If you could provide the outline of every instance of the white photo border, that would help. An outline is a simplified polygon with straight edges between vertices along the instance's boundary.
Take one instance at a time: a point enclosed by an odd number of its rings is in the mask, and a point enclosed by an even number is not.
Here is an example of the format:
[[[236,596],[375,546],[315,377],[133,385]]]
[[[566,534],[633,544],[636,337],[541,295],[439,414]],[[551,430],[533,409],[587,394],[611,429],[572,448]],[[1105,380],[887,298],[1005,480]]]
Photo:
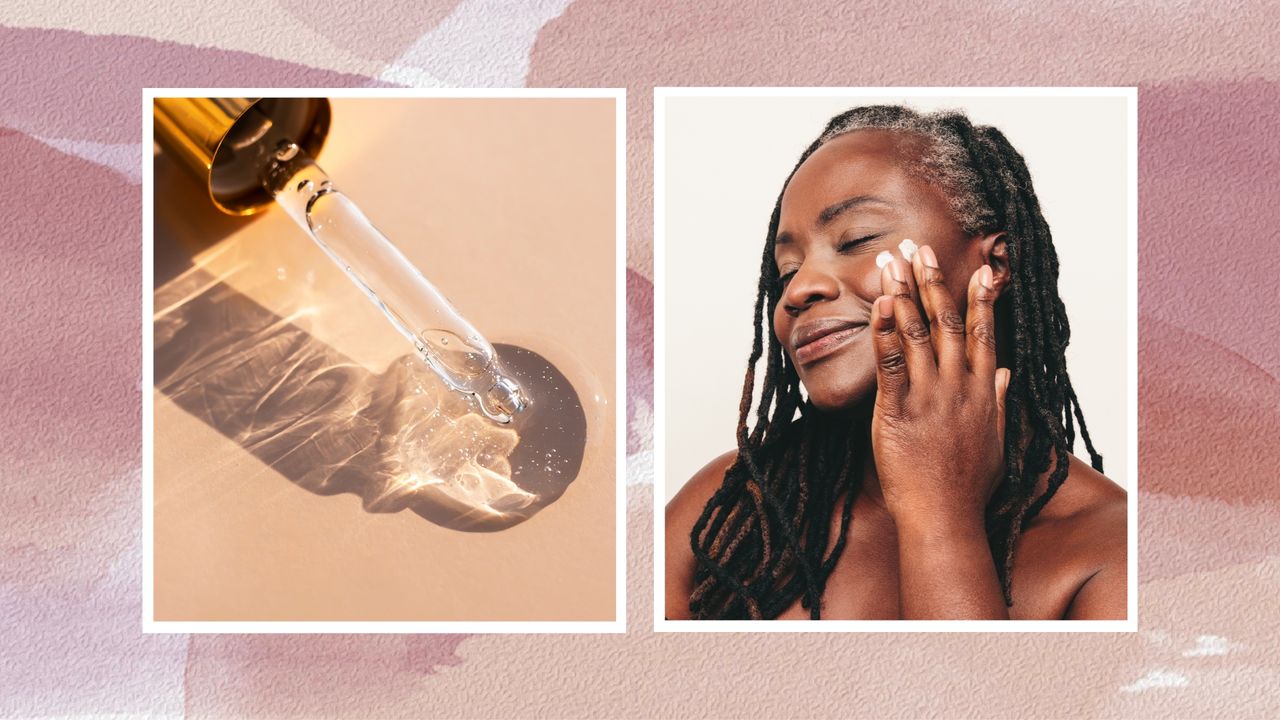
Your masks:
[[[350,634],[485,633],[626,633],[626,405],[626,188],[626,88],[500,88],[460,89],[385,88],[144,88],[142,96],[142,271],[142,497],[143,537],[142,624],[144,633]],[[183,621],[156,620],[154,616],[154,317],[154,172],[152,155],[154,139],[153,100],[166,97],[309,97],[387,99],[613,99],[615,108],[615,441],[615,619],[592,621]]]
[[[1136,632],[1138,628],[1137,519],[1138,508],[1137,337],[1139,330],[1137,314],[1137,272],[1138,212],[1137,203],[1138,93],[1135,87],[654,87],[653,166],[654,377],[653,498],[654,576],[653,606],[654,628],[656,632]],[[922,97],[987,97],[1056,98],[1119,97],[1127,99],[1127,313],[1127,462],[1127,611],[1125,620],[847,620],[761,622],[746,620],[669,620],[665,618],[665,449],[666,386],[665,299],[665,177],[666,103],[667,98],[760,98],[881,97],[891,95]]]

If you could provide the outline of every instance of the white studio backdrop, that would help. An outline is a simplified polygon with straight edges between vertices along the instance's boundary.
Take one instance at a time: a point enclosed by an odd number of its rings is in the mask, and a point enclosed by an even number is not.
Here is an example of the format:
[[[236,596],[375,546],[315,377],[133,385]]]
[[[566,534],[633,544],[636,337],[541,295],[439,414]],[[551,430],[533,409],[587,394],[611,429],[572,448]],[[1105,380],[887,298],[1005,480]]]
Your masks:
[[[654,427],[665,439],[665,461],[657,470],[668,501],[693,474],[712,459],[734,447],[739,401],[753,333],[752,313],[768,221],[781,186],[800,155],[832,116],[857,105],[898,102],[922,111],[962,109],[974,123],[997,126],[1025,157],[1060,259],[1060,291],[1072,328],[1068,367],[1095,444],[1104,457],[1106,474],[1122,486],[1129,484],[1129,408],[1134,392],[1127,369],[1131,328],[1128,300],[1130,231],[1129,184],[1130,142],[1128,96],[843,96],[789,97],[667,96],[664,113],[654,119],[663,137],[655,195],[665,203],[654,242],[662,246],[658,292],[666,301],[656,328],[665,338],[665,367],[665,412]],[[1075,453],[1088,461],[1081,438],[1077,438]]]

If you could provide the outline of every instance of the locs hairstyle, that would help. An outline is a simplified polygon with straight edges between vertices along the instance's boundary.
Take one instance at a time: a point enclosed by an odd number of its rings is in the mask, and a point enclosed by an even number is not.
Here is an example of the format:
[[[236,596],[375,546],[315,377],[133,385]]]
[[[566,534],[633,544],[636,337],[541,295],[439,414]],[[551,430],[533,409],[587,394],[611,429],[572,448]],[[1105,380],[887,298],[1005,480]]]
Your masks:
[[[696,619],[775,618],[799,598],[814,620],[821,618],[821,599],[828,578],[843,550],[870,447],[868,421],[828,418],[804,402],[797,372],[773,333],[773,311],[782,294],[773,257],[782,200],[781,192],[769,222],[754,313],[754,340],[743,385],[737,429],[737,457],[692,529],[691,542],[696,561],[690,611]],[[1057,290],[1058,262],[1049,228],[1042,215],[1025,162],[1000,131],[990,126],[975,126],[959,112],[919,113],[903,106],[858,106],[833,118],[820,136],[804,151],[782,188],[812,153],[832,138],[860,129],[892,130],[923,141],[910,171],[944,191],[956,222],[970,235],[1005,231],[1011,282],[996,305],[998,328],[1012,328],[1005,446],[1006,470],[986,510],[986,530],[1007,605],[1012,605],[1010,578],[1014,546],[1024,526],[1050,501],[1067,476],[1069,452],[1075,440],[1074,415],[1095,469],[1102,471],[1102,457],[1095,451],[1065,366],[1070,324]],[[765,357],[765,373],[754,426],[748,430],[758,363]],[[839,536],[827,554],[833,509],[840,502]],[[1036,479],[1052,465],[1046,491],[1035,496]]]

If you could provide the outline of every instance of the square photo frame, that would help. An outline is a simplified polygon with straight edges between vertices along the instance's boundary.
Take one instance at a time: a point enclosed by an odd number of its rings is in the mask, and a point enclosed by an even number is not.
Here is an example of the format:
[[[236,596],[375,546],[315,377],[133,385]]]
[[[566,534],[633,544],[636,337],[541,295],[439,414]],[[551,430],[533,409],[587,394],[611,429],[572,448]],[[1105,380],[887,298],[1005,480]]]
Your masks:
[[[143,631],[155,633],[622,633],[625,627],[625,236],[626,216],[625,91],[621,89],[457,89],[175,88],[143,92]],[[461,314],[493,344],[505,370],[531,395],[526,415],[505,426],[484,419],[476,399],[451,390],[395,323],[396,294],[419,270],[446,300],[424,304]],[[225,151],[256,159],[261,138],[284,132],[332,174],[334,184],[281,183],[275,207],[242,176]],[[397,247],[373,260],[362,213]],[[358,204],[319,218],[319,202],[335,188]],[[542,287],[555,270],[574,273],[575,287]],[[571,292],[599,298],[587,311],[568,301]],[[243,132],[243,120],[255,111],[267,117]],[[294,191],[312,195],[290,204],[281,199]],[[236,217],[265,208],[260,219]]]
[[[1131,87],[1081,88],[659,88],[654,93],[654,314],[655,340],[654,627],[659,632],[1131,632],[1137,630],[1137,90]],[[1077,307],[1067,354],[1075,387],[1109,478],[1125,490],[1125,619],[1033,620],[822,620],[818,622],[763,622],[751,620],[679,620],[666,618],[667,505],[688,480],[719,455],[713,474],[732,463],[746,364],[752,345],[751,308],[761,280],[761,254],[775,201],[804,149],[820,135],[829,119],[855,106],[899,103],[920,111],[962,109],[975,123],[997,126],[1026,159],[1061,263],[1059,289],[1068,312]],[[753,428],[765,364],[759,363],[748,426]],[[1078,430],[1073,454],[1085,452]]]

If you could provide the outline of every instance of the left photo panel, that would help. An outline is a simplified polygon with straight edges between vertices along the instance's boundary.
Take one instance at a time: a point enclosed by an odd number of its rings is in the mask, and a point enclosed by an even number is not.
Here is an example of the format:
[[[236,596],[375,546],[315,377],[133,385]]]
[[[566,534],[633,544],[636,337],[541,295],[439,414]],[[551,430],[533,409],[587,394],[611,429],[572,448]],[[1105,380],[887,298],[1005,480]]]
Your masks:
[[[156,632],[622,632],[624,619],[622,473],[624,322],[623,90],[420,91],[147,90],[144,99],[144,195],[143,378],[144,628]]]

